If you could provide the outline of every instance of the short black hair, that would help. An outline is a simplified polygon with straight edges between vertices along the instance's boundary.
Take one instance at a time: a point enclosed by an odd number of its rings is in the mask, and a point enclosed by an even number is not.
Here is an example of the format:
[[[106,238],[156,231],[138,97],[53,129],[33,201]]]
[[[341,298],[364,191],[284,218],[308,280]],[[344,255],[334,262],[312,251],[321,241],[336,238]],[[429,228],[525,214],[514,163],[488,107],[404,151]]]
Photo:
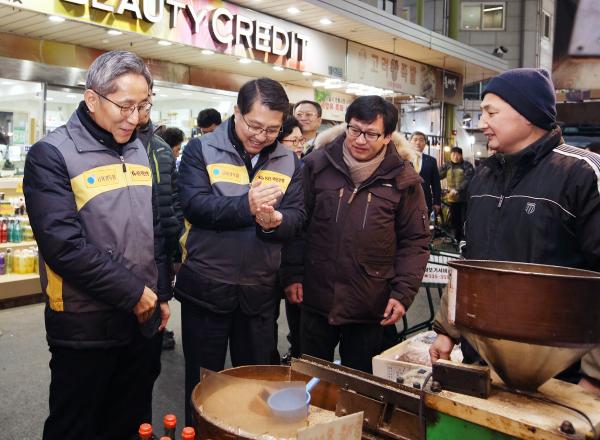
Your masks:
[[[169,127],[164,131],[163,138],[166,143],[173,149],[176,146],[182,143],[184,139],[184,132],[178,128],[174,127]]]
[[[423,132],[419,131],[415,131],[411,133],[410,139],[411,141],[414,136],[422,136],[427,142],[427,137]]]
[[[295,127],[297,127],[301,130],[301,127],[298,121],[294,116],[288,115],[284,121],[282,127],[280,134],[278,136],[277,140],[281,142],[281,140],[290,135]]]
[[[197,119],[197,126],[200,128],[204,128],[209,127],[214,124],[215,125],[220,125],[222,121],[220,112],[213,108],[208,108],[199,112]]]
[[[600,154],[600,142],[593,142],[589,144],[586,147],[588,150],[595,153]]]
[[[309,100],[301,100],[294,105],[293,110],[295,114],[295,112],[297,107],[303,104],[309,104],[315,107],[319,118],[322,117],[322,108],[320,104],[318,102]]]
[[[459,155],[463,155],[463,151],[462,148],[458,147],[452,147],[450,151],[451,153],[455,152],[461,154]]]
[[[282,112],[284,116],[287,115],[289,107],[289,99],[283,87],[278,82],[266,77],[262,77],[245,83],[239,90],[237,100],[237,105],[242,115],[249,113],[254,103],[258,100],[270,110]]]
[[[345,122],[349,123],[353,118],[366,123],[372,123],[379,116],[383,117],[384,132],[384,136],[389,135],[395,131],[398,121],[398,109],[390,102],[379,96],[372,95],[360,96],[351,103],[346,112],[345,118]]]

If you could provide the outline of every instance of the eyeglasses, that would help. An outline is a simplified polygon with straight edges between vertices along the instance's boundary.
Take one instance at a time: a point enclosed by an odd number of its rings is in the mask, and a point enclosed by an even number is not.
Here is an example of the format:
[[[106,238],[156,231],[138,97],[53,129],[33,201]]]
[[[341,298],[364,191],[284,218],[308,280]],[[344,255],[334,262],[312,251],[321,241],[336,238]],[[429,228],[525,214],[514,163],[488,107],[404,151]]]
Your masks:
[[[99,93],[94,91],[97,95],[113,104],[119,108],[122,116],[127,118],[131,116],[137,108],[138,114],[145,114],[149,112],[153,104],[149,101],[145,101],[137,105],[125,106],[120,105]]]
[[[369,131],[361,131],[358,127],[348,124],[347,129],[347,133],[349,137],[353,138],[357,138],[363,135],[366,141],[370,142],[374,142],[378,140],[383,134]]]
[[[282,139],[281,142],[285,142],[290,143],[294,146],[302,145],[307,140],[303,137],[299,137],[301,138],[291,139]]]
[[[306,112],[299,111],[298,113],[297,111],[295,115],[297,118],[301,118],[305,117],[311,119],[312,119],[317,116],[317,113],[313,112]]]
[[[240,113],[242,119],[246,125],[249,132],[255,135],[259,135],[264,132],[267,137],[271,138],[275,137],[281,133],[281,127],[277,128],[264,128],[257,126],[251,125],[245,120],[244,116]]]

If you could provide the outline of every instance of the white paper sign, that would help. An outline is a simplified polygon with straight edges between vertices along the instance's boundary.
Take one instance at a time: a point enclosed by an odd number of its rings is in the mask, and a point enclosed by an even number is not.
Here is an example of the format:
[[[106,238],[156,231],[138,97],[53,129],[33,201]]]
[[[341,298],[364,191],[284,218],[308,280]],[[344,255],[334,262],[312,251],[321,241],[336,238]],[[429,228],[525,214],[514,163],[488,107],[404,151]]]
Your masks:
[[[449,268],[450,270],[450,275],[448,285],[448,289],[447,293],[448,297],[448,308],[447,312],[448,319],[451,324],[455,324],[456,314],[456,303],[457,281],[457,270],[453,268]]]

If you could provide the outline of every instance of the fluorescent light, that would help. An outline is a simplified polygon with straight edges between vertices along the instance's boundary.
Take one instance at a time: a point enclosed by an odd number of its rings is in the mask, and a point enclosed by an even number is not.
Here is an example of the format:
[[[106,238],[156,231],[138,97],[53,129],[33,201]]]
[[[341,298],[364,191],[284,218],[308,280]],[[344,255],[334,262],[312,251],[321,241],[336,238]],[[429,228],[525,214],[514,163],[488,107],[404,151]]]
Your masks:
[[[320,19],[320,23],[324,25],[329,25],[333,23],[333,21],[327,17],[324,17]]]
[[[294,7],[289,7],[287,10],[288,13],[293,14],[297,14],[301,12],[298,8]]]
[[[312,76],[312,72],[305,71],[301,73],[303,74],[301,75],[306,76]]]
[[[484,7],[483,12],[489,12],[493,11],[502,10],[503,8],[503,6],[496,6],[498,7],[485,8]]]
[[[214,51],[206,49],[205,49],[201,51],[201,54],[206,55],[211,55],[215,53]]]
[[[65,21],[65,18],[60,16],[51,15],[50,17],[49,15],[49,20],[55,23],[61,23]]]
[[[66,94],[67,98],[77,98],[77,95],[75,94],[67,94],[67,96]]]
[[[122,35],[122,32],[118,30],[114,29],[111,29],[107,31],[107,34],[114,36],[117,36]]]
[[[243,58],[239,59],[239,62],[243,64],[248,64],[252,62],[252,60],[247,58]]]
[[[280,66],[276,65],[272,67],[274,68],[273,69],[277,71],[284,71],[284,68]]]
[[[48,101],[52,101],[55,99],[52,97],[47,97],[46,100]]]
[[[172,42],[164,40],[160,40],[158,43],[159,45],[164,46],[169,46],[173,44]]]

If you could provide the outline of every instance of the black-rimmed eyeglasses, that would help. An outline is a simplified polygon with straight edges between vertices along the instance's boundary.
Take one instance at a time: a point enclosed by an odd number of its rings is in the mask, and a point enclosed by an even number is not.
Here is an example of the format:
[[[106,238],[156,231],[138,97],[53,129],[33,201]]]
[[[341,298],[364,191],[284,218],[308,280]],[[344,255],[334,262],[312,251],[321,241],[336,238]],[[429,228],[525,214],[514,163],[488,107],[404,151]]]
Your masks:
[[[267,137],[272,138],[278,136],[281,132],[281,127],[275,128],[272,127],[268,128],[263,128],[255,125],[251,125],[245,120],[244,116],[240,113],[242,119],[246,125],[249,132],[255,135],[259,135],[264,132]]]
[[[370,142],[374,142],[378,140],[383,134],[369,131],[363,131],[359,128],[355,126],[348,124],[347,129],[348,136],[352,138],[357,138],[363,135],[366,141]]]
[[[138,114],[147,113],[149,112],[153,104],[149,101],[145,101],[137,105],[125,106],[120,105],[103,95],[95,91],[94,91],[97,95],[113,104],[119,108],[122,116],[128,118],[134,113],[137,108]]]

